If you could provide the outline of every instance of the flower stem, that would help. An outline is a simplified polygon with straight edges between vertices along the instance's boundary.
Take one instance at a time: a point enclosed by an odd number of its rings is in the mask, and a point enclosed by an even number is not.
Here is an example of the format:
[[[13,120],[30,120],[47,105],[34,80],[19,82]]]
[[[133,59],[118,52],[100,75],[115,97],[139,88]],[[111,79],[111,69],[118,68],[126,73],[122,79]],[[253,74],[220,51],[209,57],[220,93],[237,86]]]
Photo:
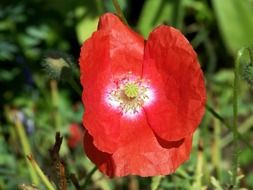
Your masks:
[[[239,79],[240,59],[243,53],[244,49],[244,48],[240,50],[239,49],[235,63],[234,73],[233,100],[233,142],[234,146],[233,159],[233,173],[232,184],[234,189],[238,188],[237,187],[236,179],[237,177],[238,159],[239,154],[238,153],[238,97],[239,83]]]
[[[128,25],[127,21],[122,11],[118,2],[118,0],[112,0],[114,6],[116,10],[117,15],[119,16],[124,23]]]
[[[222,181],[221,166],[221,124],[218,120],[214,120],[214,140],[212,148],[212,158],[213,164],[215,168],[216,174],[217,172],[217,177],[219,181]]]
[[[50,81],[51,93],[53,109],[53,112],[54,126],[57,130],[59,130],[61,125],[61,119],[59,113],[59,98],[58,85],[56,80],[52,80]]]
[[[86,178],[83,186],[82,187],[83,190],[85,190],[86,189],[89,182],[93,174],[97,171],[97,167],[95,165],[94,167],[88,174]]]
[[[47,188],[49,190],[55,190],[54,186],[52,184],[41,169],[37,163],[33,158],[32,155],[28,155],[27,157],[30,162],[32,165],[34,169],[40,177],[43,182]]]
[[[68,80],[69,85],[74,89],[77,94],[81,96],[82,94],[82,90],[77,82],[75,81],[73,77],[69,77],[71,78]]]

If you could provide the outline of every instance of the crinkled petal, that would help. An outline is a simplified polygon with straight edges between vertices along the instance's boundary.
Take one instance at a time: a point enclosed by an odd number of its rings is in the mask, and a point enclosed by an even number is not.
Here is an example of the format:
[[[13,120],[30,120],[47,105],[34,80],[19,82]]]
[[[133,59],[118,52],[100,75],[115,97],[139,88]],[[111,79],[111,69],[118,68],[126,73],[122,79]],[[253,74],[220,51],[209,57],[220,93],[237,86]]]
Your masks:
[[[110,110],[110,107],[107,106],[104,99],[106,89],[106,85],[110,82],[110,76],[111,74],[109,69],[106,65],[109,60],[109,39],[107,35],[103,32],[98,32],[93,34],[92,38],[85,42],[82,48],[80,60],[81,82],[84,89],[82,95],[82,99],[85,107],[85,111],[83,117],[83,124],[90,134],[95,137],[94,139],[94,143],[100,150],[108,152],[112,152],[116,149],[118,140],[119,132],[119,123],[120,113],[115,110]],[[108,126],[108,120],[110,120],[110,126]]]
[[[132,73],[140,76],[142,69],[142,65],[144,50],[144,38],[139,35],[130,29],[127,25],[123,24],[121,20],[118,17],[111,13],[105,13],[100,19],[98,29],[99,31],[103,31],[109,34],[110,42],[109,46],[110,50],[110,64],[111,72],[116,76],[124,75],[128,72],[132,72]]]
[[[117,77],[127,73],[130,71],[136,75],[141,75],[143,54],[144,50],[144,40],[125,25],[114,15],[109,13],[102,16],[99,23],[98,31],[93,34],[83,45],[81,51],[79,62],[80,62],[81,82],[83,89],[82,99],[85,107],[85,112],[83,118],[83,123],[85,127],[94,139],[95,146],[100,150],[105,152],[112,153],[116,150],[119,138],[120,130],[120,126],[119,124],[121,115],[120,111],[112,108],[108,104],[106,100],[109,92],[108,87]]]
[[[154,103],[149,106],[145,107],[147,118],[153,131],[160,137],[166,140],[176,141],[192,134],[199,124],[204,113],[204,109],[206,97],[204,79],[203,74],[198,63],[196,54],[191,46],[184,36],[177,30],[168,26],[160,26],[151,33],[148,39],[145,47],[143,71],[143,78],[147,78],[151,80],[151,85],[154,86],[156,99]]]
[[[110,154],[99,151],[93,143],[93,139],[87,132],[84,138],[84,148],[87,155],[98,167],[100,171],[111,177],[118,176],[125,176],[130,174],[135,175],[143,176],[166,175],[172,173],[185,161],[189,158],[192,141],[192,136],[187,137],[179,141],[173,142],[165,141],[155,137],[153,132],[149,126],[143,113],[136,119],[130,120],[122,117],[121,122],[121,127],[122,129],[120,137],[118,149],[114,153]]]

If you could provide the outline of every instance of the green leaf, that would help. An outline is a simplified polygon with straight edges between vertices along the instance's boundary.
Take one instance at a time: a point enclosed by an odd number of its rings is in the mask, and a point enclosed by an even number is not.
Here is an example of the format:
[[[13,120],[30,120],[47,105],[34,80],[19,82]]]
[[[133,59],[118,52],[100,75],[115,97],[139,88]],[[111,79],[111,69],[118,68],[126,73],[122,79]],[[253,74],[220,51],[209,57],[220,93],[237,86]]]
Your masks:
[[[165,21],[169,18],[171,14],[172,8],[168,2],[169,1],[159,0],[155,0],[157,1],[151,0],[147,0],[145,3],[141,13],[137,27],[140,32],[146,37],[148,36],[148,35],[154,27],[161,23]]]
[[[226,46],[230,52],[234,54],[242,47],[249,46],[253,44],[253,37],[252,33],[253,29],[253,5],[250,1],[246,0],[213,0],[213,5],[221,33]]]
[[[154,176],[153,178],[152,176],[151,189],[152,190],[157,190],[160,184],[163,177],[164,176]]]
[[[0,60],[10,60],[14,58],[14,53],[16,53],[18,49],[17,48],[15,45],[6,41],[1,41],[0,44]]]
[[[217,181],[217,179],[212,176],[211,177],[211,184],[214,186],[215,190],[223,190],[223,189],[219,181]]]
[[[77,10],[76,14],[81,15],[83,14],[84,15],[80,21],[77,25],[76,27],[76,31],[79,43],[81,44],[92,35],[93,32],[96,31],[97,27],[97,25],[99,17],[97,16],[93,16],[89,14],[86,13],[88,13],[86,9],[84,7],[77,9]]]
[[[161,24],[165,23],[165,22],[173,26],[177,27],[181,27],[182,25],[182,20],[184,12],[183,8],[184,1],[182,0],[176,0],[178,1],[170,0],[147,0],[145,3],[140,16],[137,26],[138,29],[146,38],[150,32],[156,27]]]
[[[20,70],[18,68],[14,68],[12,69],[4,70],[4,69],[0,71],[0,81],[6,81],[4,82],[10,81],[15,79],[15,76],[16,78],[19,73],[20,75]]]

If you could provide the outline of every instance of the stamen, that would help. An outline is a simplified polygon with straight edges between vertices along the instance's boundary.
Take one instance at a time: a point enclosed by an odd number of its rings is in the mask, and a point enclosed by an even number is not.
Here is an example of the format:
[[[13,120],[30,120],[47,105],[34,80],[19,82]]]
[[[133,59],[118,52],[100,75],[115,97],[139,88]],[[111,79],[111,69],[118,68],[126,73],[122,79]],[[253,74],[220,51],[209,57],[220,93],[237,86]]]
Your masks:
[[[111,105],[117,106],[118,108],[122,110],[123,113],[127,113],[134,114],[138,113],[146,102],[147,102],[150,97],[149,98],[148,94],[149,87],[145,84],[148,83],[144,80],[139,78],[135,78],[130,74],[132,73],[128,73],[128,75],[114,82],[115,86],[115,88],[109,91],[109,102],[111,102]]]

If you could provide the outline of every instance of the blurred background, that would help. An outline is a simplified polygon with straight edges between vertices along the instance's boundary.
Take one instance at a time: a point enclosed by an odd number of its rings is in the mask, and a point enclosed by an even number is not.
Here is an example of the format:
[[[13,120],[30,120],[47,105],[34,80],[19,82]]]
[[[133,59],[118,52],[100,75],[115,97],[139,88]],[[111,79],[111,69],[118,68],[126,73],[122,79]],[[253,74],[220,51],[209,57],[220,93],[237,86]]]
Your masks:
[[[78,189],[78,185],[73,183],[73,173],[80,186],[84,185],[88,173],[94,166],[85,156],[82,147],[82,128],[81,123],[83,111],[80,95],[73,90],[66,82],[54,80],[63,78],[52,73],[51,79],[47,74],[50,61],[62,59],[64,63],[71,66],[75,72],[73,79],[79,83],[78,68],[78,61],[81,44],[96,30],[97,23],[99,16],[105,12],[116,12],[111,0],[1,0],[0,5],[0,190],[25,189],[48,189],[30,166],[25,155],[32,153],[34,158],[47,176],[58,186],[59,178],[50,154],[48,150],[54,145],[56,131],[60,131],[63,138],[60,153],[60,159],[65,167],[66,187],[71,190]],[[231,125],[233,112],[232,105],[233,93],[234,63],[238,50],[243,47],[253,46],[253,0],[118,0],[130,26],[145,37],[157,26],[161,24],[171,25],[181,30],[191,43],[198,54],[200,63],[205,73],[208,98],[208,105],[224,119],[227,125]],[[144,178],[132,176],[122,178],[110,179],[96,171],[87,185],[87,189],[127,189],[131,190],[144,189],[191,189],[195,190],[214,189],[230,189],[233,151],[231,130],[208,110],[201,125],[195,134],[191,158],[172,175],[162,177]],[[244,141],[239,141],[240,150],[239,157],[238,184],[245,189],[253,189],[253,120],[252,87],[245,82],[241,80],[239,94],[239,131]]]

